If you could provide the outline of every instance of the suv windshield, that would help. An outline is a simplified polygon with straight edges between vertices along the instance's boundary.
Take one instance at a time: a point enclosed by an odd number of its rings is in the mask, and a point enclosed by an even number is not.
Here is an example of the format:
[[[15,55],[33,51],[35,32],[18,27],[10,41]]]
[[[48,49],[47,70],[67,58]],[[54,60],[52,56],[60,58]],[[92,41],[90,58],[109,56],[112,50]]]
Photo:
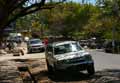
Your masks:
[[[70,44],[66,44],[55,46],[54,51],[55,55],[60,54],[69,53],[70,52],[74,52],[82,50],[81,46],[79,44],[75,43],[68,43]]]

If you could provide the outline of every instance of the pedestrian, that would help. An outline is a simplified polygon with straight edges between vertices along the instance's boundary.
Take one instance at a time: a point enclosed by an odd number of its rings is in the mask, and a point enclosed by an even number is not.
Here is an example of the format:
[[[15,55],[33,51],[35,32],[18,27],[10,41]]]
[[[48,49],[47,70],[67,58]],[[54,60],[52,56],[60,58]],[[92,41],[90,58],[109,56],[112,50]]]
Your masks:
[[[7,46],[10,52],[13,48],[13,42],[9,42]]]
[[[45,38],[44,41],[44,45],[47,46],[48,42],[48,38]]]

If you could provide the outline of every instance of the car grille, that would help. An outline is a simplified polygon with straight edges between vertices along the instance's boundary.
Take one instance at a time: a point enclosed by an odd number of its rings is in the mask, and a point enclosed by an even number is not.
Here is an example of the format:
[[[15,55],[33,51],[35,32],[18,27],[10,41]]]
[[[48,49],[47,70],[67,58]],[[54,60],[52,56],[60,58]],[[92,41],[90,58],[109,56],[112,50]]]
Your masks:
[[[34,47],[40,47],[40,45],[38,46],[31,46]]]
[[[34,47],[40,47],[38,46],[31,46]]]
[[[82,57],[78,58],[70,59],[66,60],[66,63],[70,64],[71,63],[77,63],[84,62],[86,60]]]

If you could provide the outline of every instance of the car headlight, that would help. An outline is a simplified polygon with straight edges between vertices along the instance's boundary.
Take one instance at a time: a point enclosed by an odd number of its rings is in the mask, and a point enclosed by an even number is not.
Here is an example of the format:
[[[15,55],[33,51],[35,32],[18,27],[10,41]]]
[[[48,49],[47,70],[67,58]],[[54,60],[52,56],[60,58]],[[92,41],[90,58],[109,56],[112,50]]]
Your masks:
[[[60,60],[55,63],[60,64],[64,63],[64,61],[62,60]]]

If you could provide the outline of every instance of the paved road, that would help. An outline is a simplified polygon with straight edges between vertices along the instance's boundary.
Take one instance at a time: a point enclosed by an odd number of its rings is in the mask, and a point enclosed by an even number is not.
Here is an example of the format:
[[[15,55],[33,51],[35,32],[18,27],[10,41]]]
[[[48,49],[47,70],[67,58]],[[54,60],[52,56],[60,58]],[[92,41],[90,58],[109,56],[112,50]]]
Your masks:
[[[32,54],[25,54],[24,56],[20,55],[22,56],[13,56],[13,54],[8,54],[0,56],[0,61],[6,61],[4,60],[8,61],[7,60],[20,59],[38,59],[45,58],[44,53],[36,53]]]
[[[95,68],[98,72],[98,70],[111,69],[120,69],[120,54],[113,54],[105,53],[101,51],[97,50],[88,50],[91,54],[93,57],[95,64]],[[23,56],[12,56],[11,54],[7,55],[0,56],[0,61],[8,60],[15,59],[39,59],[43,58],[41,59],[45,58],[45,57],[44,53],[34,53],[30,54],[26,54]]]
[[[95,50],[93,50],[89,52],[92,54],[92,55],[95,62],[95,67],[98,72],[98,70],[111,69],[120,69],[120,54],[115,54],[105,53],[101,51],[97,50],[98,51]]]
[[[114,75],[115,76],[119,77],[120,75],[119,76],[120,68],[120,54],[113,54],[105,53],[101,51],[97,50],[86,50],[89,51],[91,53],[95,62],[96,75],[92,78],[87,77],[86,74],[80,73],[78,73],[78,72],[74,74],[75,73],[66,73],[68,74],[58,76],[58,78],[55,78],[48,75],[47,70],[45,59],[45,57],[44,53],[40,53],[26,54],[23,56],[12,56],[11,54],[7,55],[0,56],[0,61],[5,61],[6,59],[6,61],[14,59],[26,59],[32,59],[29,61],[30,60],[23,61],[21,62],[21,60],[20,61],[21,63],[22,65],[24,64],[28,64],[30,67],[31,72],[39,83],[88,83],[92,80],[94,79],[98,79],[99,81],[98,77],[99,75],[99,79],[101,77]],[[110,69],[113,71],[108,71],[104,72],[104,69]],[[104,83],[100,81],[99,83]],[[100,70],[100,72],[96,72],[98,71]],[[17,61],[18,62],[20,60]],[[26,80],[28,80],[27,78]],[[94,81],[93,83],[95,83]],[[118,83],[120,83],[119,81]],[[115,71],[116,70],[118,71]]]

